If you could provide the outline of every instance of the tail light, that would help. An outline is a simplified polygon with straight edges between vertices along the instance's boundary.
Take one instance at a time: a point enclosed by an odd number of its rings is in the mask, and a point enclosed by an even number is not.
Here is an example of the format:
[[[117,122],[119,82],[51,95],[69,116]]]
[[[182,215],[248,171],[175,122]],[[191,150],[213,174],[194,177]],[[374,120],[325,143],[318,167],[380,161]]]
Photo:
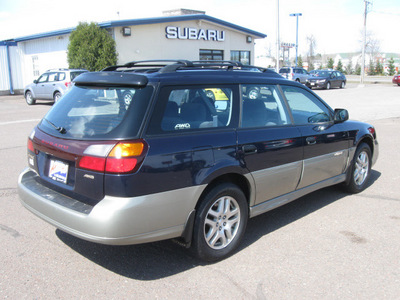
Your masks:
[[[81,157],[77,167],[99,172],[120,174],[125,173],[131,173],[137,171],[147,153],[148,146],[146,142],[142,140],[135,140],[137,141],[120,142],[113,146],[111,145],[96,145],[87,149],[84,154],[88,154]]]
[[[67,88],[71,87],[72,83],[73,82],[66,82],[64,83]]]
[[[376,139],[376,132],[374,127],[369,127],[368,130],[371,135]]]
[[[28,141],[28,146],[27,144],[28,150],[30,150],[31,152],[35,152],[35,151],[32,140],[29,138]]]

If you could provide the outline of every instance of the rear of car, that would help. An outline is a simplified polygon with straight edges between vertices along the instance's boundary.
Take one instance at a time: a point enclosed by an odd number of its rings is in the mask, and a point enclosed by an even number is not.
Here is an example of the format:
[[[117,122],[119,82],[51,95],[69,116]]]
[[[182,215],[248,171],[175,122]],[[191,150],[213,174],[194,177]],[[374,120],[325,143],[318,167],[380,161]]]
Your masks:
[[[134,178],[134,174],[144,160],[148,150],[148,144],[138,137],[154,88],[150,85],[144,87],[147,83],[146,77],[129,74],[101,74],[103,79],[107,78],[109,85],[115,84],[119,86],[91,86],[84,78],[53,107],[31,133],[28,142],[28,159],[29,167],[20,176],[20,194],[25,206],[46,220],[68,232],[90,240],[107,243],[115,238],[121,239],[121,244],[132,236],[132,220],[141,217],[139,211],[134,211],[135,204],[144,200],[134,198],[136,191],[125,187]],[[127,91],[133,96],[128,106],[123,99]]]
[[[294,68],[286,67],[284,67],[280,69],[279,74],[283,76],[284,78],[302,83],[303,84],[305,84],[307,80],[310,76],[308,72],[305,69],[296,67]]]

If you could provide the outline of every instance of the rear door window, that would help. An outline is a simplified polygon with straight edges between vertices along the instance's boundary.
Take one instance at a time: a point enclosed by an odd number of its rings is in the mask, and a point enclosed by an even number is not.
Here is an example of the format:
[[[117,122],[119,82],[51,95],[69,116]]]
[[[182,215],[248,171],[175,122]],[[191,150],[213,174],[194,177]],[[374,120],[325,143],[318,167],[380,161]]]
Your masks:
[[[184,131],[211,129],[229,127],[232,122],[233,87],[228,86],[205,86],[201,87],[164,87],[161,92],[160,100],[157,105],[150,124],[149,133],[153,134]]]
[[[288,115],[287,110],[283,101],[280,96],[276,86],[272,85],[242,85],[242,127],[253,127],[276,126],[286,125],[290,123],[290,119]]]

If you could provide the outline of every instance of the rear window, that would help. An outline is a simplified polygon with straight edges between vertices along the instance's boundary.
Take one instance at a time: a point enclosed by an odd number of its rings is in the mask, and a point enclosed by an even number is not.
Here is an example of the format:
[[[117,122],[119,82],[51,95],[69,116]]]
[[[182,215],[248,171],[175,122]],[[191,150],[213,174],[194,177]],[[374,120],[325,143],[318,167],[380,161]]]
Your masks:
[[[290,73],[290,69],[288,68],[281,68],[279,72],[280,73]]]
[[[114,87],[106,88],[74,86],[63,98],[58,101],[46,115],[40,124],[40,129],[50,134],[65,138],[82,139],[91,139],[113,137],[112,133],[123,121],[127,114],[131,116],[127,125],[129,128],[129,138],[136,135],[141,124],[150,99],[153,89],[150,85],[144,88],[119,88]]]
[[[76,77],[83,73],[87,72],[85,71],[72,71],[74,72],[70,72],[70,79],[72,82],[75,78]]]

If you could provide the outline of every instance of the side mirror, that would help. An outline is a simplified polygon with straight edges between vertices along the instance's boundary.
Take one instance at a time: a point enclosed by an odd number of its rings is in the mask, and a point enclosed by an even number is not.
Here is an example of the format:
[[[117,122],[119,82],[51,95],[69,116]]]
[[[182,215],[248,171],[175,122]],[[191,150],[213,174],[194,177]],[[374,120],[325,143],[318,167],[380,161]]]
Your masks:
[[[348,120],[349,118],[349,114],[347,110],[345,109],[335,109],[334,114],[334,122],[336,123],[340,123]]]
[[[38,81],[36,80],[34,80],[33,83],[37,84]]]

